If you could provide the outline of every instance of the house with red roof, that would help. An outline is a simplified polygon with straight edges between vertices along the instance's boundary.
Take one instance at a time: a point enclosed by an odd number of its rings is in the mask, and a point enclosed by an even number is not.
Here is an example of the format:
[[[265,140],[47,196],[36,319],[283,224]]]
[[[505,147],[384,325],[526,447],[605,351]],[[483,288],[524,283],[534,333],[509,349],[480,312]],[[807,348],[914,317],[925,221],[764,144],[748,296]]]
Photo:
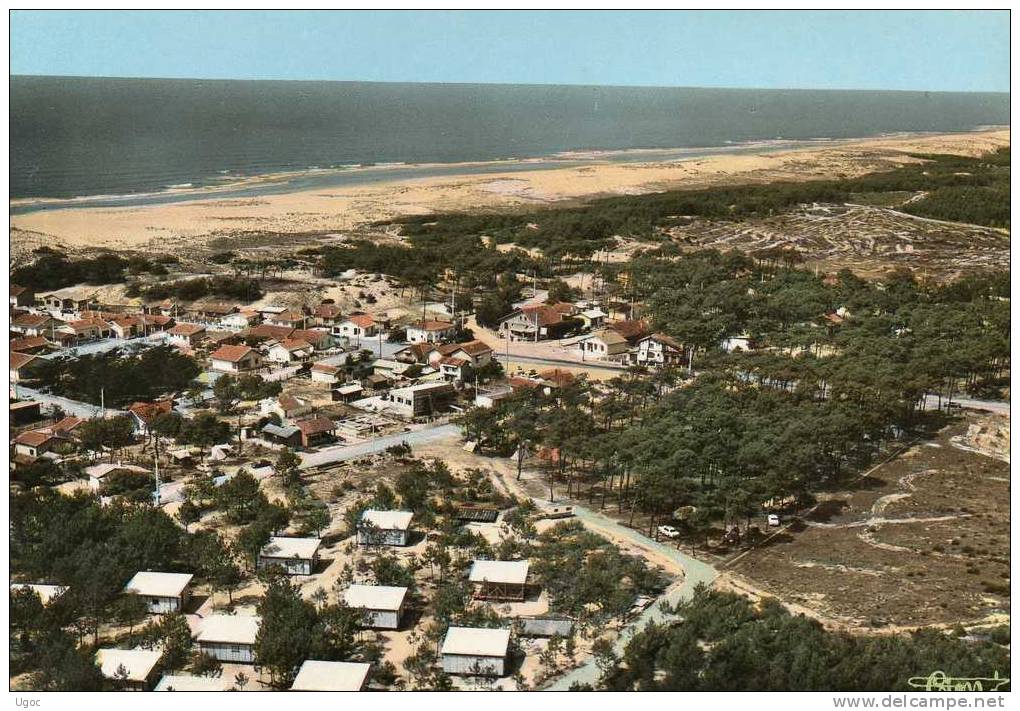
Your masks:
[[[212,370],[228,373],[238,373],[255,369],[262,365],[262,357],[259,352],[246,345],[222,345],[210,355],[211,366]]]
[[[379,333],[380,326],[371,315],[363,313],[352,314],[352,315],[333,326],[333,335],[351,338],[373,337]]]

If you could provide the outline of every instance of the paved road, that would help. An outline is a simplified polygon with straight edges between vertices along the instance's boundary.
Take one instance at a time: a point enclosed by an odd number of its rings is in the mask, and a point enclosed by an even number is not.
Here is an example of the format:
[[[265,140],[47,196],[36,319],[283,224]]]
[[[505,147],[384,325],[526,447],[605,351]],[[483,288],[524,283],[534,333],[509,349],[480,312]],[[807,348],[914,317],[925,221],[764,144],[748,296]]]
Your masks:
[[[642,548],[650,549],[674,561],[684,569],[684,579],[673,584],[650,606],[622,630],[614,645],[616,655],[622,655],[627,642],[638,632],[651,623],[659,623],[676,619],[675,615],[667,613],[662,609],[663,603],[673,606],[682,601],[689,599],[699,584],[710,584],[718,574],[715,568],[680,551],[674,547],[653,541],[637,531],[626,527],[603,515],[580,506],[574,505],[575,515],[590,529],[607,533],[614,538],[622,539]],[[599,680],[600,672],[593,657],[558,679],[548,689],[553,690],[568,690],[573,683],[594,684]]]
[[[165,334],[154,334],[150,336],[128,339],[104,339],[90,342],[77,346],[63,349],[42,355],[41,357],[50,358],[65,356],[77,357],[102,353],[117,349],[132,349],[153,347],[165,342]]]
[[[955,404],[966,409],[983,410],[992,412],[998,414],[1010,415],[1010,403],[1001,401],[981,400],[968,398],[954,397],[952,401]],[[926,401],[926,407],[933,409],[937,408],[939,404],[939,398],[934,395],[928,395]]]
[[[547,358],[523,355],[514,355],[512,348],[509,359],[511,363],[526,363],[552,367],[565,367],[612,372],[618,373],[626,370],[626,366],[614,363],[595,361],[584,361],[568,359]],[[493,354],[506,368],[506,354],[504,352]]]
[[[27,399],[59,407],[67,414],[86,419],[97,417],[100,413],[100,407],[91,404],[43,393],[39,391],[19,384],[15,386],[15,393],[18,398]],[[110,408],[106,408],[106,414],[109,416],[125,414],[123,411]]]
[[[384,451],[387,448],[405,442],[412,446],[460,434],[460,427],[452,424],[429,426],[424,429],[376,438],[358,444],[333,447],[315,452],[302,454],[300,468],[307,469],[356,458]]]

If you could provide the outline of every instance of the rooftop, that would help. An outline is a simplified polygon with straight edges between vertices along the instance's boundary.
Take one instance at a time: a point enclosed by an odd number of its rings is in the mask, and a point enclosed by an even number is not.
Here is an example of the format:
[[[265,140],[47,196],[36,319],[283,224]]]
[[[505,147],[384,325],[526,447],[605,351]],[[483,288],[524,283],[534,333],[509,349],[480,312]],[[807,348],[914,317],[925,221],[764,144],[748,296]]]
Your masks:
[[[10,584],[10,590],[13,591],[26,589],[31,590],[38,594],[43,605],[47,604],[53,599],[63,594],[68,588],[64,586],[43,584]]]
[[[321,545],[321,538],[287,537],[271,537],[269,543],[264,546],[260,553],[261,557],[278,558],[287,558],[312,559]]]
[[[155,691],[172,691],[197,692],[226,691],[230,689],[232,685],[231,680],[224,676],[214,677],[167,674],[163,676],[154,688]]]
[[[108,679],[119,679],[118,671],[122,666],[127,673],[126,681],[145,682],[164,653],[160,650],[134,649],[130,650],[107,648],[101,648],[96,653],[96,660],[101,669],[103,676]]]
[[[529,565],[528,561],[504,561],[474,560],[469,575],[470,582],[488,582],[524,585],[528,575]]]
[[[143,596],[162,597],[179,597],[192,579],[192,574],[182,573],[173,573],[142,571],[135,574],[125,587],[125,592]]]
[[[357,691],[362,689],[366,681],[371,665],[367,663],[339,662],[330,661],[306,660],[302,664],[290,690],[303,691]]]
[[[344,598],[347,605],[353,608],[364,608],[374,610],[394,611],[399,610],[405,599],[408,589],[404,587],[367,585],[352,585],[344,592]]]
[[[510,638],[510,629],[450,627],[444,640],[441,650],[441,654],[493,657],[506,657]]]
[[[360,520],[382,530],[408,530],[414,514],[410,511],[386,511],[369,509],[363,512]]]
[[[201,642],[216,642],[234,644],[254,644],[261,621],[259,616],[219,614],[213,614],[201,620],[199,632],[196,639]]]
[[[210,359],[230,362],[235,363],[240,361],[255,351],[251,348],[243,345],[222,345],[210,355]]]

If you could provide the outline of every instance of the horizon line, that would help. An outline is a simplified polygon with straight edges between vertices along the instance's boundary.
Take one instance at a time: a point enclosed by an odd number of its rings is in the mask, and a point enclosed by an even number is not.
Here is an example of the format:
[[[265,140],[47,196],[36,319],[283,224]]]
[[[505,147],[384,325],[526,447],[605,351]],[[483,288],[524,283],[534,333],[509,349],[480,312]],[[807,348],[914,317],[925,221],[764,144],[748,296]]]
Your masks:
[[[21,74],[11,73],[8,78],[96,79],[127,80],[243,82],[308,83],[455,86],[476,86],[563,87],[627,89],[690,89],[752,91],[798,91],[951,94],[999,94],[1010,95],[1010,90],[936,89],[901,89],[856,87],[852,88],[782,87],[699,85],[566,83],[548,82],[510,82],[391,80],[334,79],[256,78],[173,76],[88,75],[70,74]]]

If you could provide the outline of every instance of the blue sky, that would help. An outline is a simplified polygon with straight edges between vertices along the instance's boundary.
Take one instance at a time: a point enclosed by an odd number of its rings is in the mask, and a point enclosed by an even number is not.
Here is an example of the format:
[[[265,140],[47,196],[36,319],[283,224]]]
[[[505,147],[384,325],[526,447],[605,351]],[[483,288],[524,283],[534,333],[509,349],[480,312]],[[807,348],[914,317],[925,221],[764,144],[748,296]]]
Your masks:
[[[442,82],[531,83],[735,87],[1009,91],[1009,15],[1007,11],[783,12],[696,11],[606,12],[382,12],[14,11],[11,16],[11,73],[16,74]]]

